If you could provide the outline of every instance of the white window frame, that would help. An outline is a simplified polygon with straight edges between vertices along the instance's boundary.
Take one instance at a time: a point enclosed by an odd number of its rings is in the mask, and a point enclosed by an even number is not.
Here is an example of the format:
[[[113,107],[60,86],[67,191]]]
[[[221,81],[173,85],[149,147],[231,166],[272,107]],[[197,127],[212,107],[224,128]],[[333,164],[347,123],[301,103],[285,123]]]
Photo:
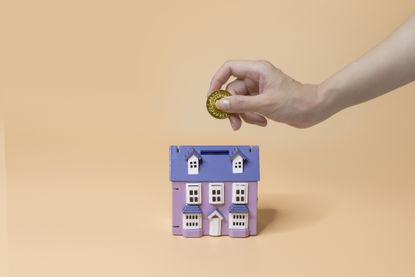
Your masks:
[[[209,183],[209,203],[212,204],[224,204],[224,183]],[[219,201],[217,200],[218,196],[220,200]],[[219,191],[219,195],[218,193]]]
[[[186,186],[186,204],[201,204],[202,200],[201,201],[202,196],[201,191],[201,183],[187,183]]]
[[[195,156],[197,155],[192,155],[188,160],[188,175],[198,175],[199,173],[199,159]]]
[[[247,204],[248,202],[248,183],[233,183],[232,186],[232,203],[235,204]]]
[[[230,213],[229,220],[229,228],[234,229],[247,229],[248,227],[248,214],[246,213]]]
[[[185,229],[198,229],[202,228],[202,219],[201,221],[202,215],[200,214],[189,214],[185,213],[187,214],[183,214],[182,221],[182,228]]]
[[[238,154],[233,160],[232,163],[232,171],[234,174],[243,173],[243,166],[244,168],[243,160],[242,156]]]

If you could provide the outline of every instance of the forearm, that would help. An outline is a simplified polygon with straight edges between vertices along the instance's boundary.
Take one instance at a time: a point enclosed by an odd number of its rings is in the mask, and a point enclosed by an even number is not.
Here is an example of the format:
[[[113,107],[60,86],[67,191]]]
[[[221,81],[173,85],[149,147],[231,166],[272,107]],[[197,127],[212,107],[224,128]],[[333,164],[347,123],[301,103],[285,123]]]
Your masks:
[[[319,92],[329,114],[333,114],[343,109],[366,101],[386,93],[415,80],[415,13],[391,35],[381,43],[354,62],[319,85]]]

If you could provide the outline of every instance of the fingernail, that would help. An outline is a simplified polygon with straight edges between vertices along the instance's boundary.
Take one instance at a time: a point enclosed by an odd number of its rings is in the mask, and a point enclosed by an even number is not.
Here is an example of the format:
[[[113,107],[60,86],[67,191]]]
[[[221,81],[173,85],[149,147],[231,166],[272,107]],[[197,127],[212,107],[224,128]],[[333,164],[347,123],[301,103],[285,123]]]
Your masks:
[[[236,131],[240,128],[239,119],[237,116],[232,114],[229,118],[231,126],[234,131]]]
[[[230,124],[233,130],[235,131],[235,119],[232,114],[229,118]]]
[[[216,106],[218,109],[225,110],[225,111],[229,109],[230,105],[230,100],[225,98],[223,99],[222,99],[216,102]]]

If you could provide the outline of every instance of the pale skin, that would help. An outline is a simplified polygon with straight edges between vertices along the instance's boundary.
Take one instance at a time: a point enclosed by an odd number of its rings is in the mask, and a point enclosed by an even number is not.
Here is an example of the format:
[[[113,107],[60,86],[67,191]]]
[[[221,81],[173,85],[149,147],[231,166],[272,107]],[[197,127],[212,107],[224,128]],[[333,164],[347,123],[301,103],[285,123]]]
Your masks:
[[[262,126],[266,126],[269,119],[299,128],[307,128],[322,122],[343,109],[350,107],[380,96],[415,80],[415,13],[396,30],[382,42],[361,57],[320,84],[304,84],[290,77],[267,61],[231,60],[224,63],[213,77],[210,85],[209,92],[220,89],[232,76],[237,77],[225,87],[233,95],[222,99],[216,103],[217,108],[232,114],[229,119],[233,130],[239,130],[243,122]]]

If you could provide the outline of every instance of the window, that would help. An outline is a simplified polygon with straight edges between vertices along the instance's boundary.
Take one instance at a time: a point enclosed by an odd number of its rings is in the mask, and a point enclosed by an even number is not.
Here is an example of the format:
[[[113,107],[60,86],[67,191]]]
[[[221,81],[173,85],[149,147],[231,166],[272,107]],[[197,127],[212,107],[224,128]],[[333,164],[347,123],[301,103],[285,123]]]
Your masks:
[[[222,183],[210,183],[209,186],[209,203],[212,204],[223,204],[224,202],[224,184]]]
[[[233,159],[232,164],[232,169],[233,173],[243,173],[243,160],[241,156],[239,155],[238,155]]]
[[[190,184],[186,184],[186,203],[189,204],[201,204],[201,184],[199,183],[188,183]]]
[[[183,229],[197,229],[201,228],[201,214],[183,214],[183,219],[182,221],[183,225]]]
[[[244,204],[248,203],[248,183],[233,183],[233,187],[232,189],[233,193],[232,198],[232,203],[237,204]]]
[[[191,175],[195,175],[199,174],[199,162],[198,158],[194,155],[192,155],[188,160],[188,174]]]
[[[229,228],[236,229],[244,229],[248,228],[248,214],[240,214],[234,213],[236,214],[230,214],[229,221]]]

